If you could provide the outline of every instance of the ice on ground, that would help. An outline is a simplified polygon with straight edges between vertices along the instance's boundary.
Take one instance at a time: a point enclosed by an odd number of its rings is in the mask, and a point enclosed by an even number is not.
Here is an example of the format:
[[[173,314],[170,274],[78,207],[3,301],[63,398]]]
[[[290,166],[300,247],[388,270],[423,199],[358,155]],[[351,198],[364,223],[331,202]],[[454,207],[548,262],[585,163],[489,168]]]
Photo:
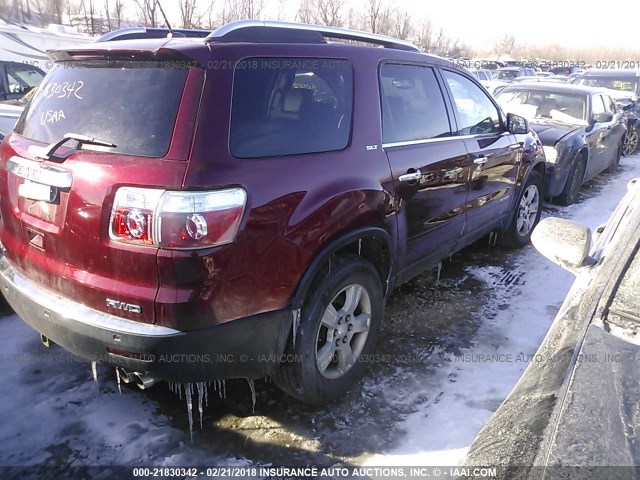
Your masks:
[[[387,454],[374,455],[366,461],[366,465],[456,465],[462,462],[477,433],[510,392],[540,344],[574,280],[573,275],[544,258],[532,246],[528,246],[509,272],[498,267],[486,266],[467,269],[468,273],[493,287],[508,286],[496,289],[497,297],[482,309],[485,318],[477,335],[475,345],[457,356],[444,356],[448,363],[436,373],[438,380],[432,379],[424,382],[426,394],[442,389],[437,403],[427,405],[406,416],[400,426],[406,433],[398,447]],[[640,154],[622,160],[623,171],[606,185],[594,197],[569,207],[563,212],[574,221],[587,225],[593,230],[606,221],[626,192],[628,181],[640,176]]]

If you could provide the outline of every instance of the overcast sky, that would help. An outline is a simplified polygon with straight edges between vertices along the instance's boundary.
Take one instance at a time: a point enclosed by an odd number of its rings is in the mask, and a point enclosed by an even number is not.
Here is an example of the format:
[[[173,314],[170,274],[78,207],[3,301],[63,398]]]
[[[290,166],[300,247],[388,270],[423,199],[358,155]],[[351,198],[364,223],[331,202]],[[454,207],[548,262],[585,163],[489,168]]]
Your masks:
[[[638,30],[638,20],[640,16],[640,0],[620,0],[602,3],[582,0],[570,2],[566,0],[519,0],[511,1],[453,0],[437,1],[388,0],[390,4],[407,11],[415,18],[428,18],[438,27],[442,27],[449,37],[456,38],[476,49],[489,49],[506,34],[513,35],[519,44],[558,44],[569,47],[605,46],[638,49],[640,45]],[[274,19],[282,1],[288,19],[293,19],[298,9],[300,0],[265,0],[265,18]],[[179,6],[175,0],[160,0],[170,19],[179,24]],[[345,4],[357,9],[364,5],[364,0],[345,0]],[[209,4],[209,0],[198,0],[199,7],[204,8]],[[219,9],[225,0],[215,0],[215,4]],[[125,0],[130,3],[129,8],[135,10],[133,0]]]

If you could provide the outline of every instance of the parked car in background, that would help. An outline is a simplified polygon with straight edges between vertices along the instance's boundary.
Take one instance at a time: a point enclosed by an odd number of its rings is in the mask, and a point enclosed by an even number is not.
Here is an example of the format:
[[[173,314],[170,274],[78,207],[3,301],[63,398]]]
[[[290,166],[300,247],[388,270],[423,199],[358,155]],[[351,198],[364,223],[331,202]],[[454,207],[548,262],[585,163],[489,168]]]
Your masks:
[[[61,25],[51,24],[46,28],[41,28],[30,25],[15,25],[6,23],[0,19],[0,60],[32,66],[46,73],[53,65],[46,52],[51,49],[60,49],[83,45],[93,41],[94,37],[80,33],[72,27]]]
[[[533,245],[550,260],[575,274],[576,279],[547,334],[516,386],[486,424],[473,443],[464,462],[466,466],[490,465],[498,468],[500,478],[633,478],[640,461],[640,430],[636,428],[640,385],[638,362],[640,355],[640,295],[640,178],[629,183],[628,192],[605,225],[592,234],[588,228],[565,219],[548,218],[539,223],[532,237]]]
[[[470,71],[484,86],[484,82],[492,81],[493,79],[492,73],[490,70],[486,69],[471,69]]]
[[[12,105],[6,105],[0,104],[0,141],[3,140],[6,135],[13,130],[15,124],[19,118],[22,112],[23,108],[18,106]]]
[[[37,67],[22,63],[14,62],[0,61],[0,101],[7,100],[16,100],[22,97],[41,83],[45,75],[43,71]]]
[[[608,90],[609,95],[613,98],[624,111],[627,119],[627,131],[623,153],[626,156],[633,154],[640,148],[640,70],[628,69],[589,69],[572,80],[573,84],[604,88]]]
[[[144,389],[158,380],[186,383],[272,375],[279,387],[301,401],[318,404],[340,397],[363,372],[381,326],[385,297],[393,289],[468,244],[496,230],[505,246],[525,246],[541,213],[545,166],[542,145],[523,117],[504,113],[472,74],[403,40],[337,28],[241,20],[221,27],[204,39],[156,39],[95,43],[83,48],[50,52],[57,66],[49,73],[12,132],[0,146],[0,287],[11,307],[44,338],[93,361],[106,361]],[[387,48],[326,42],[337,37]],[[68,84],[63,96],[52,94],[53,85]],[[164,69],[164,58],[175,66]]]
[[[513,67],[505,67],[494,70],[493,75],[494,80],[500,80],[508,82],[518,81],[527,78],[536,77],[536,73],[533,68]]]
[[[544,146],[547,164],[547,172],[545,190],[546,196],[555,197],[561,204],[568,205],[576,202],[581,185],[605,170],[615,171],[619,163],[626,131],[625,120],[606,90],[566,84],[541,82],[511,85],[502,90],[496,98],[506,112],[516,113],[527,118],[532,129],[536,131]]]
[[[582,67],[575,65],[570,66],[566,65],[564,66],[558,66],[550,69],[549,71],[556,75],[561,75],[568,76],[576,73],[580,73],[584,71]]]
[[[507,82],[497,80],[493,80],[489,82],[485,82],[483,85],[491,95],[495,97],[499,92],[507,86],[510,84]]]
[[[500,80],[494,80],[492,76],[492,72],[489,70],[483,69],[485,70],[469,70],[478,80],[483,87],[485,87],[490,94],[495,96],[496,88],[499,92],[499,87],[508,85],[508,83]]]

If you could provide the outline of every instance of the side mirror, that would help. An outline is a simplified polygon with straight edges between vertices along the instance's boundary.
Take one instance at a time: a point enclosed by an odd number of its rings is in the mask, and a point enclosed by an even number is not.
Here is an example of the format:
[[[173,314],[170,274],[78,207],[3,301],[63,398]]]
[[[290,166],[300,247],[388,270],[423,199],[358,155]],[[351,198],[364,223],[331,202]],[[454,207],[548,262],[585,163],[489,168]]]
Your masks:
[[[609,122],[613,120],[613,114],[609,112],[602,112],[604,113],[593,114],[592,121],[594,124],[597,123],[605,123]]]
[[[526,119],[518,115],[511,113],[507,113],[507,119],[508,131],[513,134],[524,134],[528,133],[529,129],[528,123]]]
[[[589,253],[591,246],[591,232],[588,227],[566,219],[552,217],[541,220],[530,237],[534,246],[540,253],[553,262],[574,273],[581,267],[593,264]]]

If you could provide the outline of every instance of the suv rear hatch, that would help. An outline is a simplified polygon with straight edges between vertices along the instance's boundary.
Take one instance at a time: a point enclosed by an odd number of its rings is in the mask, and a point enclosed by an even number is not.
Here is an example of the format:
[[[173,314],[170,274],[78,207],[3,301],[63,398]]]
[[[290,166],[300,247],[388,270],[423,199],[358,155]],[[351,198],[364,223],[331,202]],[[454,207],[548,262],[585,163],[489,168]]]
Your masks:
[[[15,132],[0,146],[0,238],[7,257],[27,278],[68,298],[100,311],[142,322],[154,323],[154,301],[158,290],[157,245],[150,241],[151,216],[144,217],[147,199],[144,195],[123,195],[122,186],[180,190],[184,176],[204,77],[203,69],[192,66],[194,62],[163,62],[158,50],[133,54],[121,50],[115,59],[113,50],[91,50],[91,55],[80,55],[76,52],[56,52],[61,59],[47,76],[15,127]],[[135,209],[135,216],[125,218],[112,211],[118,188],[120,204]],[[133,242],[122,241],[120,228],[137,235]],[[46,148],[58,142],[65,142],[57,148]]]

